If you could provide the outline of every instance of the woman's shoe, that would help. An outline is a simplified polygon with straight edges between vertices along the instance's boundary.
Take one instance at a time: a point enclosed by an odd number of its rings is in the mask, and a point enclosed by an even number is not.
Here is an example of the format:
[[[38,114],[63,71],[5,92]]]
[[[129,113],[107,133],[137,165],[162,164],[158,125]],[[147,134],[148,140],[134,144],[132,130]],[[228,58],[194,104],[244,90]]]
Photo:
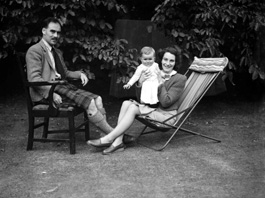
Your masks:
[[[113,143],[101,143],[101,139],[98,139],[94,140],[89,140],[88,139],[87,144],[93,145],[92,146],[100,148],[103,147],[108,147]]]
[[[103,150],[102,154],[105,155],[106,155],[116,152],[122,151],[127,147],[122,143],[117,146],[110,145],[110,147],[104,150]]]

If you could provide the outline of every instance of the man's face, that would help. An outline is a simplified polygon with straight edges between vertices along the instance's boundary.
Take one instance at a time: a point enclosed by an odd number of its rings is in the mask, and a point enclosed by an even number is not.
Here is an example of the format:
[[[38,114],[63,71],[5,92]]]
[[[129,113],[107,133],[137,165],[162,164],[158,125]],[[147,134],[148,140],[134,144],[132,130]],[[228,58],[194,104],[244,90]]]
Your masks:
[[[50,22],[47,28],[43,28],[42,31],[43,35],[43,39],[51,46],[53,46],[57,43],[58,39],[60,36],[61,31],[61,27],[60,24],[51,22],[51,24]]]

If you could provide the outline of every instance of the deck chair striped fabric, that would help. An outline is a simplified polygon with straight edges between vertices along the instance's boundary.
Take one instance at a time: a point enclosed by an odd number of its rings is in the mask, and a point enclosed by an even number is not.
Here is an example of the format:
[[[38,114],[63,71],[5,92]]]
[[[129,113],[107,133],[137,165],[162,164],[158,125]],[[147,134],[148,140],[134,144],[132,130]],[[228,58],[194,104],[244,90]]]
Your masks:
[[[189,77],[188,78],[184,90],[180,98],[180,106],[177,114],[161,122],[142,116],[137,116],[136,119],[146,125],[142,131],[140,136],[159,131],[164,132],[174,129],[174,131],[170,137],[162,147],[157,148],[151,147],[138,141],[137,142],[142,145],[152,149],[160,151],[164,149],[169,143],[178,131],[182,131],[194,135],[196,135],[219,142],[221,141],[211,137],[189,130],[183,128],[182,126],[193,110],[214,82],[219,75],[224,69],[228,65],[228,60],[226,57],[220,58],[199,58],[195,57],[193,61],[185,75]],[[174,118],[177,117],[176,121],[174,125],[170,125],[166,123],[169,120]],[[151,131],[146,131],[147,128],[151,128]]]

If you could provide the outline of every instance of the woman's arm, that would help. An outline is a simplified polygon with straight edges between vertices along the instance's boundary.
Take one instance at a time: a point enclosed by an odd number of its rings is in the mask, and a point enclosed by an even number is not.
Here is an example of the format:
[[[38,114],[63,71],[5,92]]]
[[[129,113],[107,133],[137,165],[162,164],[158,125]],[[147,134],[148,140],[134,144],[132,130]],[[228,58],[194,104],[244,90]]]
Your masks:
[[[169,107],[177,102],[181,95],[184,89],[185,85],[187,79],[186,76],[179,74],[175,74],[177,75],[172,76],[170,80],[166,81],[163,83],[158,87],[158,99],[162,107],[166,108]]]

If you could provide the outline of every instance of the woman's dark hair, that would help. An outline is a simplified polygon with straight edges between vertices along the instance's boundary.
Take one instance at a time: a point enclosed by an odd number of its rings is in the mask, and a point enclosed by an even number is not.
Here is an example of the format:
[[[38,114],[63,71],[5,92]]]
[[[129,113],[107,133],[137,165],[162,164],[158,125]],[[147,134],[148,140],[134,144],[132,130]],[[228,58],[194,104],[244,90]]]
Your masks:
[[[166,47],[168,48],[161,49],[158,51],[157,56],[157,62],[159,65],[160,69],[162,69],[162,64],[161,64],[164,54],[167,52],[174,55],[175,57],[175,63],[174,70],[178,71],[177,70],[179,69],[181,61],[181,55],[179,51],[179,50],[174,47]]]
[[[62,26],[60,22],[57,18],[51,17],[46,18],[43,22],[43,23],[42,27],[44,28],[48,28],[48,25],[51,23],[56,23],[60,25],[61,26]]]

